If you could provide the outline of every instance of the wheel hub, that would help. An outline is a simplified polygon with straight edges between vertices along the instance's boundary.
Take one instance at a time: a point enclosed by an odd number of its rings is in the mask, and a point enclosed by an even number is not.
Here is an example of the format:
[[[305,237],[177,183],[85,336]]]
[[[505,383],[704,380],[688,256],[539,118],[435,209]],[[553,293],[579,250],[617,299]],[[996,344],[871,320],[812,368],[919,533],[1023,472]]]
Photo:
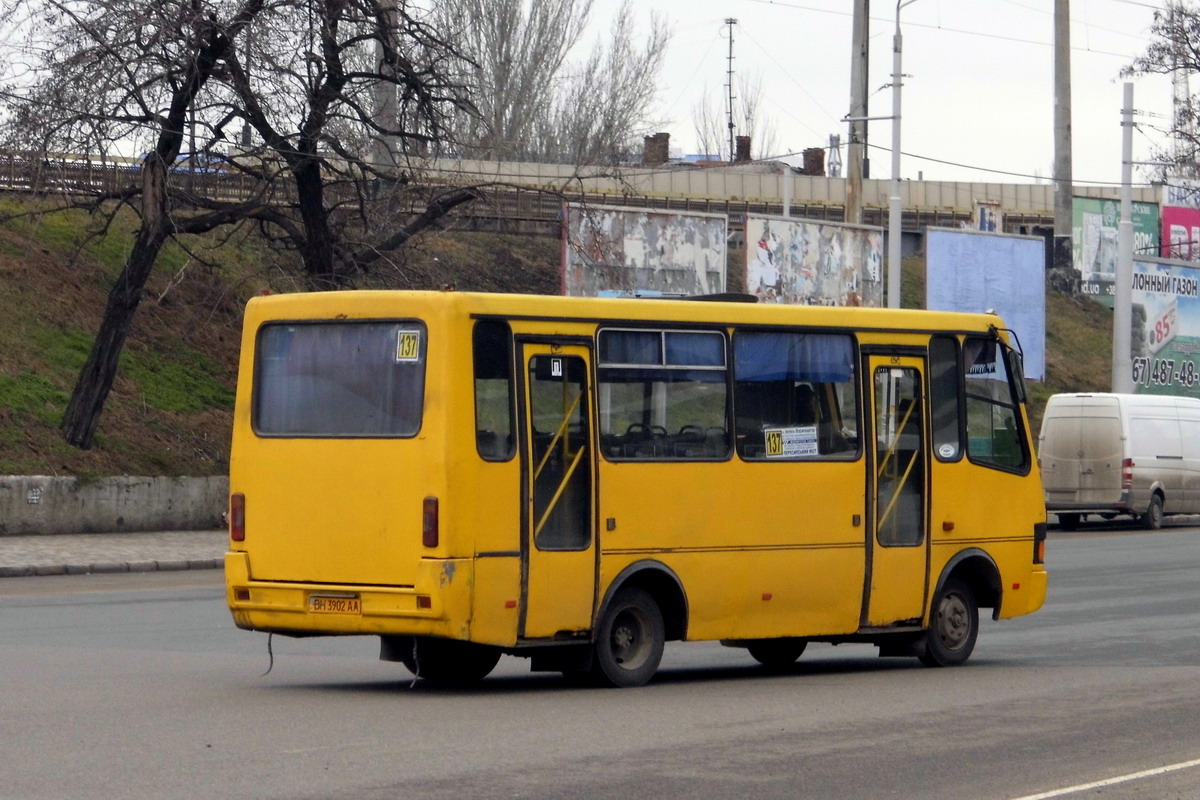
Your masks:
[[[941,604],[938,614],[938,632],[944,646],[949,649],[958,649],[968,637],[970,626],[967,610],[961,599],[956,596],[948,596]]]

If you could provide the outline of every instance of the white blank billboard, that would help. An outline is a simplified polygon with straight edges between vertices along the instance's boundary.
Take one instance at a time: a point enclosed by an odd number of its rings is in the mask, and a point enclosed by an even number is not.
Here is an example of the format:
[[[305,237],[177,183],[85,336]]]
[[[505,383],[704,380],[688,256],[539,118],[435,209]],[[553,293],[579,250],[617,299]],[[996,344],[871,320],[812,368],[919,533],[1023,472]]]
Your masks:
[[[926,236],[926,308],[933,310],[972,312],[994,311],[1017,336],[1024,355],[1025,378],[1043,381],[1045,369],[1045,243],[1042,238],[956,229],[927,228]]]

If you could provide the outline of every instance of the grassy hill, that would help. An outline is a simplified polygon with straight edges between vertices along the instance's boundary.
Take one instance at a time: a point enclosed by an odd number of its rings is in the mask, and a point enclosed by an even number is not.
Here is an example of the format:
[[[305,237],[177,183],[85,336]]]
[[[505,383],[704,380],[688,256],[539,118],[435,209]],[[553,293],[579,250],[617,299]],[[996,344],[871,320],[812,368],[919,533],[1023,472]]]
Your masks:
[[[176,476],[224,474],[228,466],[229,430],[243,304],[261,289],[290,290],[296,265],[262,248],[246,235],[200,237],[165,249],[144,296],[121,361],[120,372],[99,425],[94,448],[83,452],[64,444],[56,429],[102,316],[107,295],[132,241],[132,218],[117,218],[101,238],[86,235],[96,222],[82,213],[27,215],[30,209],[12,198],[0,198],[0,218],[23,214],[0,225],[0,474],[76,475],[85,478],[119,474]],[[555,293],[558,287],[559,243],[553,239],[468,233],[433,233],[421,239],[372,282],[404,288],[438,288],[450,284],[461,290]],[[1109,388],[1112,312],[1088,300],[1076,301],[1050,291],[1047,297],[1047,382],[1032,386],[1037,421],[1046,397],[1055,392]],[[904,306],[919,307],[924,296],[922,259],[912,257],[905,262]]]
[[[244,235],[198,237],[165,249],[146,289],[120,363],[119,373],[90,450],[80,451],[63,442],[57,428],[101,320],[108,292],[132,243],[133,219],[117,218],[102,238],[90,239],[87,232],[97,224],[83,213],[28,215],[29,208],[11,198],[0,198],[0,219],[23,214],[0,224],[0,474],[76,475],[84,478],[118,474],[188,476],[224,474],[228,467],[230,421],[240,339],[241,311],[247,299],[262,290],[291,291],[297,265],[266,250]],[[405,288],[438,288],[450,284],[461,290],[555,292],[558,287],[559,242],[547,238],[435,233],[422,239],[373,280]]]

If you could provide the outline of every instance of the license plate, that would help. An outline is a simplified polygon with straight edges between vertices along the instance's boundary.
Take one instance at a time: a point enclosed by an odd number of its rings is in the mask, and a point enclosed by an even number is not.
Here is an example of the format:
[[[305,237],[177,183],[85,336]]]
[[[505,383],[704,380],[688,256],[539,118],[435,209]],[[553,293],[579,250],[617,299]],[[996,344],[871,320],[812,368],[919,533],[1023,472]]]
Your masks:
[[[357,595],[343,596],[317,595],[310,595],[308,601],[309,612],[318,613],[346,614],[361,615],[361,600]]]

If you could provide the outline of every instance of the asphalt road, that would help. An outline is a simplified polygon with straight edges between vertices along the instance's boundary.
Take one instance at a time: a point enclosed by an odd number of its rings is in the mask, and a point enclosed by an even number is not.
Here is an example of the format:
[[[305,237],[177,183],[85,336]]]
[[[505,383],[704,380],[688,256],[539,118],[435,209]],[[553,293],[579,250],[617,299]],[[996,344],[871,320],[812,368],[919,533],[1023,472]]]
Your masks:
[[[1195,798],[1200,792],[1200,688],[1200,528],[1174,528],[1156,533],[1106,531],[1051,535],[1048,607],[1028,618],[983,625],[975,655],[965,668],[934,670],[910,660],[880,660],[869,646],[811,646],[792,673],[769,676],[742,652],[707,643],[670,645],[659,677],[633,691],[572,688],[553,675],[531,675],[524,660],[507,658],[478,690],[451,692],[415,684],[400,665],[378,662],[375,639],[273,639],[274,663],[268,674],[267,636],[235,630],[223,605],[219,571],[21,578],[0,582],[0,798],[641,798],[886,798],[1030,800],[1034,797]]]

